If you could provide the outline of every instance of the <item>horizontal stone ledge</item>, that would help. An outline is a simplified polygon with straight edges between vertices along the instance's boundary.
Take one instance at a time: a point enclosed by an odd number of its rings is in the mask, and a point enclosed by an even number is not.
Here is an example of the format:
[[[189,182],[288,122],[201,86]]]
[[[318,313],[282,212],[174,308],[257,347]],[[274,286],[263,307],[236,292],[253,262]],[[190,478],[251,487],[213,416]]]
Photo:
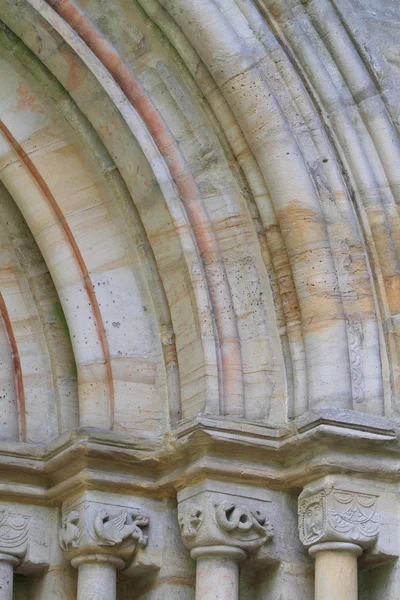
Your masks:
[[[280,468],[269,465],[245,468],[229,460],[223,461],[211,458],[206,458],[191,464],[188,468],[159,479],[151,479],[137,473],[122,473],[83,468],[63,481],[47,487],[44,477],[42,488],[13,480],[4,480],[0,485],[0,499],[12,499],[42,506],[51,506],[58,505],[68,496],[78,491],[93,490],[106,492],[111,488],[117,493],[124,495],[136,494],[147,498],[175,498],[177,489],[184,485],[186,481],[195,481],[204,476],[218,478],[223,480],[261,486],[267,489],[278,491],[295,491],[316,477],[322,477],[340,472],[365,477],[377,482],[396,482],[398,478],[398,457],[382,469],[382,461],[378,456],[374,461],[369,457],[358,458],[356,466],[351,456],[344,452],[340,456],[324,453],[318,457],[294,467]]]
[[[349,410],[330,408],[322,408],[317,410],[311,410],[298,417],[280,425],[272,425],[265,422],[237,418],[209,415],[205,413],[181,421],[172,432],[159,437],[133,435],[129,432],[114,430],[110,431],[94,427],[78,427],[62,434],[46,443],[40,444],[25,442],[0,441],[0,457],[9,457],[10,461],[29,458],[31,467],[38,465],[39,470],[41,464],[59,456],[73,447],[78,448],[81,444],[85,446],[92,444],[98,448],[104,447],[108,451],[121,449],[134,453],[141,459],[154,453],[158,453],[168,445],[171,449],[177,441],[198,431],[203,431],[223,438],[225,432],[236,440],[247,438],[256,443],[257,439],[268,445],[283,445],[301,433],[316,429],[321,425],[329,425],[351,430],[371,433],[389,439],[396,438],[400,439],[400,422],[381,416]]]
[[[4,478],[0,485],[0,496],[27,497],[33,502],[40,504],[58,503],[73,487],[101,489],[106,485],[116,486],[123,493],[137,492],[148,495],[163,493],[172,498],[184,480],[199,478],[205,474],[253,483],[276,489],[294,489],[305,484],[313,478],[337,472],[347,472],[390,482],[397,477],[400,448],[400,436],[396,423],[386,418],[343,410],[324,409],[310,412],[280,427],[252,421],[202,415],[181,422],[174,432],[156,439],[133,438],[125,433],[91,428],[79,428],[59,437],[46,446],[34,446],[35,453],[31,454],[32,444],[0,444],[0,468]]]
[[[139,436],[116,430],[111,431],[93,427],[79,427],[65,433],[45,444],[10,442],[0,442],[0,459],[18,467],[18,461],[30,458],[29,470],[42,468],[43,463],[49,464],[72,450],[79,453],[88,448],[96,449],[97,453],[124,452],[128,454],[130,461],[136,457],[138,462],[159,461],[160,454],[164,455],[177,450],[179,442],[199,432],[221,440],[228,439],[237,442],[243,440],[256,446],[260,443],[270,448],[283,448],[298,438],[300,434],[316,431],[325,425],[331,427],[333,431],[338,428],[345,430],[370,434],[370,439],[394,441],[400,441],[400,423],[384,417],[350,410],[326,408],[310,411],[282,425],[271,425],[264,422],[203,414],[181,421],[172,432],[159,437]]]
[[[316,427],[321,424],[329,424],[371,433],[391,438],[396,436],[396,429],[400,427],[391,419],[377,415],[350,410],[329,408],[322,408],[318,410],[311,410],[297,418],[297,428],[300,433]]]

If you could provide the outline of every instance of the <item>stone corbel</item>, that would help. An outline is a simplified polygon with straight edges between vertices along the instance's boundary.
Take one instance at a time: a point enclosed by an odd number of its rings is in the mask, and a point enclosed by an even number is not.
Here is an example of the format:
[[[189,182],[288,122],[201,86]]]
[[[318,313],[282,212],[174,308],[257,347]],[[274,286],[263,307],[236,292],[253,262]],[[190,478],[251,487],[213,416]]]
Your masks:
[[[220,600],[238,598],[238,564],[253,555],[273,537],[273,527],[264,511],[254,506],[254,502],[230,495],[205,491],[180,501],[178,511],[178,519],[184,544],[190,551],[191,557],[196,560],[196,600],[212,600],[217,588]]]
[[[12,600],[13,596],[13,583],[14,569],[20,565],[24,558],[28,549],[29,539],[29,517],[21,514],[6,510],[0,511],[0,580],[1,598],[5,600]]]
[[[79,569],[78,584],[78,600],[86,600],[93,597],[100,599],[111,600],[116,597],[116,576],[117,570],[125,569],[139,548],[147,545],[147,536],[146,532],[149,524],[149,518],[143,514],[141,510],[130,507],[112,505],[91,501],[82,501],[64,512],[62,516],[62,525],[59,536],[60,544],[65,556],[73,566]]]
[[[357,600],[357,558],[377,541],[379,530],[379,517],[377,511],[378,495],[366,492],[363,488],[327,478],[321,482],[308,486],[299,497],[298,511],[299,521],[299,534],[302,542],[316,561],[315,588],[315,596],[316,600],[329,596],[333,600],[345,597],[349,600]]]

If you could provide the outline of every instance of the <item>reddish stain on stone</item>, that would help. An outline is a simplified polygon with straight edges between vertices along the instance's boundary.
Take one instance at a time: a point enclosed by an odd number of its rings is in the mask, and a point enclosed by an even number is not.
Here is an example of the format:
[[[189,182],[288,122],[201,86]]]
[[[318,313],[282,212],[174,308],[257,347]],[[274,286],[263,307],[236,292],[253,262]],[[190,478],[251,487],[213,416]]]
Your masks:
[[[40,104],[36,96],[32,94],[28,87],[26,83],[20,82],[17,89],[17,93],[20,99],[16,106],[14,107],[13,112],[15,113],[19,113],[26,110],[37,113],[44,114],[44,108]]]
[[[110,137],[113,137],[113,133],[108,125],[104,124],[103,124],[99,127],[99,131],[100,131],[106,134]]]
[[[82,83],[86,76],[86,71],[84,67],[74,55],[70,51],[67,47],[61,45],[60,52],[68,65],[67,88],[70,91],[74,91]]]
[[[124,64],[116,49],[106,40],[74,0],[47,0],[75,31],[107,69],[141,117],[163,156],[172,178],[175,182],[180,196],[192,225],[203,260],[207,262],[214,262],[218,265],[220,251],[205,208],[202,204],[200,192],[192,175],[187,169],[179,149],[164,122],[132,71]],[[229,288],[225,279],[224,273],[221,273],[221,281],[218,292],[211,285],[211,293],[214,305],[214,313],[220,341],[224,393],[226,398],[233,397],[233,404],[242,404],[244,396],[240,342],[236,328]],[[239,408],[240,415],[243,409]]]

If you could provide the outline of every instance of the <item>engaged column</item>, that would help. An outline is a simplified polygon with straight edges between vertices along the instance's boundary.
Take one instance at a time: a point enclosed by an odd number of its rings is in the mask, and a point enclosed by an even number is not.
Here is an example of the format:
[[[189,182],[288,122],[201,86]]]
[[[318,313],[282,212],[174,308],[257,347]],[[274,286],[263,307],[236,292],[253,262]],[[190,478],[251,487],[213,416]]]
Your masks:
[[[179,505],[178,515],[182,538],[192,558],[196,560],[196,600],[239,600],[239,564],[257,551],[273,537],[273,528],[261,504],[248,499],[214,490],[201,489],[201,486],[190,486],[178,494]]]
[[[302,543],[308,548],[309,554],[315,558],[315,600],[358,600],[358,558],[366,548],[374,544],[378,538],[379,524],[376,510],[378,496],[366,492],[348,483],[343,483],[331,478],[326,478],[322,481],[311,484],[304,489],[299,498],[298,510],[299,516],[299,532]]]
[[[8,511],[4,511],[0,513],[0,600],[13,600],[13,592],[14,568],[20,564],[24,557],[28,547],[29,526],[29,521],[28,517]]]
[[[139,546],[147,543],[145,532],[149,522],[149,518],[143,515],[141,510],[130,507],[111,505],[93,501],[87,502],[83,501],[63,513],[62,526],[59,537],[61,546],[66,557],[78,571],[78,589],[77,600],[116,600],[117,580],[117,571],[125,568]]]

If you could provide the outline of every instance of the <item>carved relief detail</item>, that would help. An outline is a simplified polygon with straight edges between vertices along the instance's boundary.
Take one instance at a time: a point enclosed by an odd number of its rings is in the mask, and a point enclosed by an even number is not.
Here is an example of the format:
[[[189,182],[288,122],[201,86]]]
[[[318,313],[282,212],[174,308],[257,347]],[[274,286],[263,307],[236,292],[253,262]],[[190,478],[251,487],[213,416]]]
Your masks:
[[[63,515],[62,520],[62,526],[59,535],[59,539],[62,550],[67,551],[71,550],[78,547],[80,538],[81,538],[83,529],[79,511],[72,511],[68,513]]]
[[[13,513],[6,510],[0,512],[0,553],[7,554],[20,559],[24,557],[27,551],[29,540],[29,518],[23,515]]]
[[[130,558],[138,548],[146,546],[148,539],[143,530],[149,525],[149,518],[143,515],[140,510],[126,507],[106,505],[95,502],[84,502],[63,514],[62,525],[59,535],[60,544],[69,559],[87,553],[103,553],[114,554],[126,559]]]
[[[265,541],[273,537],[273,526],[267,519],[265,514],[260,511],[251,509],[243,505],[237,504],[232,501],[225,501],[215,505],[215,518],[220,528],[231,534],[239,540],[244,539],[248,540],[253,539],[257,539]]]
[[[194,537],[197,533],[202,523],[204,518],[202,509],[196,504],[191,502],[187,502],[187,503],[179,507],[178,518],[180,528],[182,537],[185,539]]]
[[[358,404],[363,402],[365,394],[364,391],[364,380],[362,368],[362,355],[361,351],[362,343],[362,329],[361,322],[353,318],[349,320],[348,325],[349,353],[350,357],[351,373],[353,396],[353,401]]]
[[[232,497],[227,500],[220,500],[220,495],[216,496],[207,492],[206,494],[198,496],[198,503],[189,500],[180,504],[178,511],[178,518],[183,541],[189,549],[204,546],[226,545],[242,549],[248,552],[254,552],[273,537],[273,527],[264,513]]]
[[[132,511],[124,510],[112,518],[106,508],[101,508],[94,519],[94,530],[97,536],[98,542],[101,545],[115,546],[129,539],[134,541],[142,546],[146,546],[148,539],[144,534],[142,528],[146,527],[149,523],[149,518],[141,516],[138,511]]]
[[[356,494],[346,491],[333,489],[331,495],[331,499],[328,517],[331,527],[341,534],[349,536],[352,541],[356,542],[362,539],[375,539],[378,534],[379,526],[378,518],[376,514],[376,496]]]
[[[320,493],[305,499],[299,504],[299,523],[300,539],[304,545],[310,545],[319,541],[322,537],[326,528],[326,496],[324,492]]]
[[[318,542],[337,541],[355,543],[363,547],[370,545],[376,540],[379,530],[379,520],[376,512],[377,496],[356,491],[332,487],[326,490],[322,490],[312,495],[301,495],[299,501],[299,532],[301,541],[305,546],[310,546]]]

